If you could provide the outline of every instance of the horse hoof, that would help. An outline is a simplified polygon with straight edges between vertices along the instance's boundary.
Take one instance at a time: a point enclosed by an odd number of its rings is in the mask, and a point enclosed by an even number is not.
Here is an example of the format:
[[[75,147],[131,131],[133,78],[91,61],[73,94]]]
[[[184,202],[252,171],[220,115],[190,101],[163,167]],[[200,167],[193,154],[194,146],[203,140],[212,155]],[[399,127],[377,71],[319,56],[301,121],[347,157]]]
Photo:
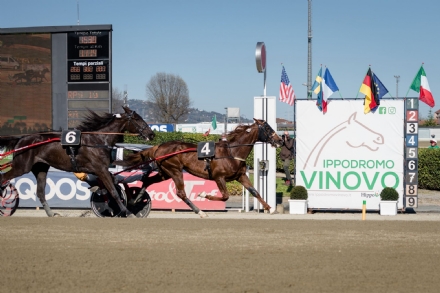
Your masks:
[[[55,213],[51,216],[54,217],[62,217],[62,215],[58,213]]]
[[[204,212],[203,211],[199,211],[199,213],[198,213],[201,218],[205,218],[209,216]]]
[[[271,208],[270,209],[270,213],[271,215],[275,214],[279,214],[278,213],[275,207]]]
[[[204,190],[203,192],[202,192],[197,196],[204,198],[206,198],[207,194]]]
[[[126,216],[128,218],[135,218],[137,217],[133,214],[131,213]]]

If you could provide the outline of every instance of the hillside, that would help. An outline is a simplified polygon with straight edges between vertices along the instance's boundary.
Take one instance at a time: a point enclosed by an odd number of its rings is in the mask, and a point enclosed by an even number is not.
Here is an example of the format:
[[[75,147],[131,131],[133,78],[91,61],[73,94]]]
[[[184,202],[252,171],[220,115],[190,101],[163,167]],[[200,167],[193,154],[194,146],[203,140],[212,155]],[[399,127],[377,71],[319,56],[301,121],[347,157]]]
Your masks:
[[[129,99],[128,102],[130,109],[134,110],[142,116],[149,123],[163,123],[160,121],[155,117],[154,113],[157,113],[154,108],[153,104],[145,100]],[[212,111],[208,112],[209,111],[200,110],[196,108],[191,108],[188,117],[180,123],[191,123],[210,122],[215,114],[216,116],[217,123],[224,123],[226,114]],[[252,123],[253,121],[249,119],[245,119],[242,117],[241,123]]]

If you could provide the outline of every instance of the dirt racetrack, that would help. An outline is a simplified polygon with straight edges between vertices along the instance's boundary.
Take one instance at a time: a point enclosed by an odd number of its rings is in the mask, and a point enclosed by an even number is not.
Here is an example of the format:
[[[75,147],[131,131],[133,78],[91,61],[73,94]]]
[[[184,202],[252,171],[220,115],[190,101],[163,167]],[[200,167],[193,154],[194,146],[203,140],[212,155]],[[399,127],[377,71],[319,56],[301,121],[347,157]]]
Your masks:
[[[8,217],[0,219],[2,257],[0,262],[1,280],[0,292],[440,292],[440,225],[438,221],[287,220],[229,219],[129,219]]]

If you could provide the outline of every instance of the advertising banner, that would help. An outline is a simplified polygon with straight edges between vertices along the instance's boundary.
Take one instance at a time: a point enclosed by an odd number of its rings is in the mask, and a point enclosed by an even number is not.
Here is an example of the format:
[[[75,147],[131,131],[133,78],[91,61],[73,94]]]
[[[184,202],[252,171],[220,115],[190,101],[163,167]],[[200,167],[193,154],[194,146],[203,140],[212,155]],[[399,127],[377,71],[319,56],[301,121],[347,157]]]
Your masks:
[[[150,128],[154,131],[163,132],[173,132],[174,130],[174,125],[172,124],[149,124]]]
[[[296,184],[304,186],[308,191],[308,208],[344,209],[361,209],[364,199],[367,204],[367,209],[379,209],[380,193],[384,187],[393,187],[399,192],[398,208],[403,208],[404,164],[404,100],[382,100],[379,108],[373,113],[364,114],[363,100],[330,100],[327,113],[323,114],[316,106],[316,101],[310,100],[297,100],[296,105],[296,170],[295,174]]]
[[[60,171],[56,170],[48,173],[46,188],[46,199],[49,205],[53,208],[90,208],[90,194],[89,185],[85,182],[78,180],[73,173]],[[222,196],[215,182],[196,177],[184,172],[185,190],[188,198],[197,206],[203,210],[224,210],[226,205],[221,201],[211,201],[197,196],[202,191],[215,196]],[[152,200],[152,209],[190,209],[176,194],[175,183],[170,179],[165,181],[151,185],[147,190]],[[36,195],[36,181],[34,175],[29,173],[11,180],[11,183],[15,185],[20,195],[20,202],[19,207],[42,207],[39,200]],[[130,187],[141,187],[142,183],[139,180],[129,184]],[[141,171],[135,171],[133,172],[125,172],[120,175],[129,176]]]
[[[90,195],[89,185],[85,182],[78,180],[73,173],[60,171],[49,171],[46,181],[46,199],[50,207],[55,208],[90,208]],[[36,195],[36,181],[35,177],[32,173],[28,173],[12,180],[11,181],[19,193],[20,200],[19,207],[43,207]]]
[[[194,176],[188,173],[183,173],[185,184],[185,192],[188,198],[199,208],[203,210],[225,210],[225,202],[221,201],[210,201],[205,198],[198,197],[198,194],[204,191],[208,194],[221,197],[222,196],[215,182],[216,181],[207,180]],[[174,182],[171,179],[151,185],[146,189],[152,200],[152,209],[179,209],[190,210],[189,206],[180,199],[176,194],[176,190]],[[143,182],[137,181],[128,185],[131,187],[141,187]],[[120,173],[124,176],[129,176],[129,173]],[[155,172],[150,175],[153,176]]]

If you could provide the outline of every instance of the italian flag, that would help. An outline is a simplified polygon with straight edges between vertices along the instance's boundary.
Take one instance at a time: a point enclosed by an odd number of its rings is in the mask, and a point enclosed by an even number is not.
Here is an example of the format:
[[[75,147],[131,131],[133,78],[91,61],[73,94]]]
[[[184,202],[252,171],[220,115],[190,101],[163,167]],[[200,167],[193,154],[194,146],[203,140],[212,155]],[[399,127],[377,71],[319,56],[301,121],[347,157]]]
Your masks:
[[[410,87],[410,89],[412,89],[417,92],[419,92],[419,100],[420,100],[430,106],[431,108],[435,106],[435,102],[431,92],[430,89],[426,75],[422,65],[419,70]]]

